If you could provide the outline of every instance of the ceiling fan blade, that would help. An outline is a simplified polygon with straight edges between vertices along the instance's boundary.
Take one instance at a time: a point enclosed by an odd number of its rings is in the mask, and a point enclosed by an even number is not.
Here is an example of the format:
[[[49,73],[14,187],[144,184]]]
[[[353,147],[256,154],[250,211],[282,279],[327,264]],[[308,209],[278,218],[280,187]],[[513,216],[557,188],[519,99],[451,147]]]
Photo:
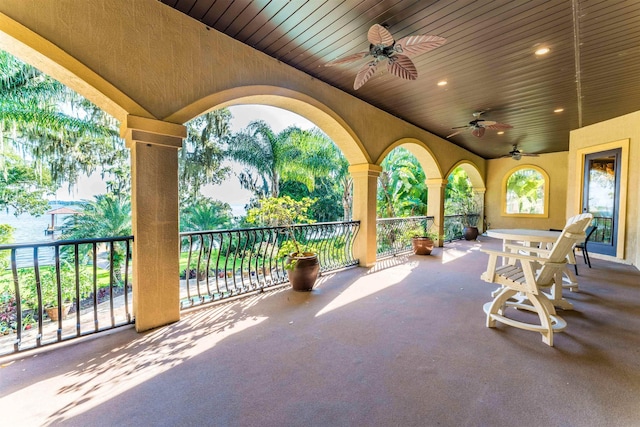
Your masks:
[[[537,157],[539,156],[539,154],[529,153],[522,153],[521,151],[520,155],[522,156]]]
[[[450,129],[464,129],[469,127],[469,125],[465,125],[463,126],[453,127]]]
[[[394,49],[398,52],[410,57],[412,57],[429,51],[442,45],[446,42],[446,39],[438,36],[428,35],[415,35],[402,38],[396,42]]]
[[[354,83],[354,89],[356,90],[366,83],[375,72],[376,71],[378,62],[376,61],[371,61],[364,65],[359,71],[356,76]]]
[[[494,122],[486,121],[483,125],[485,128],[490,129],[496,130],[503,129],[508,129],[512,128],[512,126],[507,124]]]
[[[370,28],[368,32],[367,37],[369,41],[372,45],[376,45],[391,46],[394,44],[394,39],[390,32],[384,27],[378,24],[373,24]]]
[[[477,127],[472,129],[472,135],[473,135],[479,138],[483,136],[485,132],[485,127]]]
[[[369,52],[365,51],[366,52],[361,52],[354,54],[348,55],[344,57],[333,60],[326,63],[323,65],[326,67],[342,64],[356,61],[363,58],[367,56]]]
[[[455,132],[454,133],[447,136],[445,137],[448,138],[449,138],[461,133],[465,130],[464,129],[460,129],[462,130],[459,130]],[[465,127],[466,129],[466,126]]]
[[[408,56],[402,55],[394,55],[389,58],[388,65],[387,67],[389,72],[397,77],[409,80],[416,80],[418,76],[417,71],[414,64]]]

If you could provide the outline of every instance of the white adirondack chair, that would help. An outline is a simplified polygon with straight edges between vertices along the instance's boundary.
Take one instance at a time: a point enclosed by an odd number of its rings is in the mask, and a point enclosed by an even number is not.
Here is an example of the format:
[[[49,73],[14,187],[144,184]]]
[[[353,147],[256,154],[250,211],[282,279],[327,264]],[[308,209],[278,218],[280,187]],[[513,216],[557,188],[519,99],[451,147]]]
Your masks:
[[[538,254],[535,248],[527,248],[528,254],[487,250],[482,250],[490,255],[487,270],[481,276],[482,280],[501,285],[501,290],[495,294],[494,300],[485,304],[483,308],[486,314],[486,326],[492,328],[496,326],[496,322],[527,330],[540,332],[545,343],[553,347],[553,333],[562,331],[566,326],[566,321],[557,315],[553,304],[542,290],[554,286],[562,288],[562,277],[566,267],[567,257],[577,242],[584,240],[586,228],[591,221],[592,215],[587,213],[570,218],[551,250],[540,250]],[[530,323],[507,316],[509,308],[531,311],[537,314],[539,323]],[[508,261],[507,265],[498,265],[498,257],[505,257]]]

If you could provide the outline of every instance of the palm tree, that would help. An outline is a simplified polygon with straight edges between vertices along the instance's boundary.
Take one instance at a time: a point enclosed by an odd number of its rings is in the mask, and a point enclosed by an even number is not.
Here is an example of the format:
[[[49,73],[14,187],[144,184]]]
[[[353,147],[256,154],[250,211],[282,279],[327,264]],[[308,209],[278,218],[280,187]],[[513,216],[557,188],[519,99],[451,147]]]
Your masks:
[[[230,204],[208,198],[200,198],[181,211],[180,227],[181,231],[201,231],[228,228],[231,226],[232,218],[232,210]]]
[[[131,235],[132,231],[131,222],[131,205],[128,197],[116,197],[112,194],[96,195],[93,201],[86,201],[79,215],[73,215],[64,220],[62,239],[77,239],[107,237],[122,237]],[[113,248],[113,270],[117,281],[121,282],[121,267],[125,257],[123,249],[116,244]],[[90,253],[91,249],[88,244],[81,247],[81,256],[86,258]],[[65,257],[72,258],[74,254],[70,252],[64,253]],[[66,246],[65,248],[72,249]]]
[[[86,201],[81,211],[81,214],[68,217],[65,221],[63,226],[64,230],[64,237],[74,239],[105,237],[112,237],[127,236],[131,234],[131,205],[128,198],[121,198],[108,194],[104,194],[95,196],[93,201]]]
[[[228,156],[246,167],[239,175],[241,185],[254,193],[257,200],[266,197],[278,197],[280,193],[280,183],[282,179],[303,183],[310,191],[314,188],[316,176],[328,174],[334,167],[333,144],[319,129],[309,130],[303,130],[293,125],[276,134],[265,121],[252,121],[245,130],[232,136],[229,141]]]

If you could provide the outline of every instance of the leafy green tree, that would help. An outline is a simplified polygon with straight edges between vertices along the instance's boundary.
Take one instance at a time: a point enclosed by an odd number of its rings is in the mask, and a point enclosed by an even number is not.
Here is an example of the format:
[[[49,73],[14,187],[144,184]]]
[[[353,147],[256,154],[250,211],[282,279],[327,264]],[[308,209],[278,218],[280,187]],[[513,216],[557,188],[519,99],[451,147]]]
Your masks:
[[[102,164],[112,164],[121,157],[114,153],[125,151],[123,142],[119,137],[116,121],[76,93],[32,67],[20,61],[6,52],[0,51],[0,152],[5,152],[6,146],[12,146],[26,159],[33,162],[35,170],[41,172],[48,171],[53,183],[59,185],[65,181],[71,186],[75,184],[79,175],[83,173],[90,175]],[[0,159],[0,171],[6,171],[6,163]]]
[[[183,147],[179,155],[179,183],[180,199],[182,203],[187,203],[191,200],[198,200],[200,196],[200,189],[207,184],[219,184],[230,174],[230,168],[221,166],[226,154],[223,149],[224,140],[230,133],[229,127],[232,116],[228,109],[219,109],[204,114],[187,123],[188,134],[183,143]]]
[[[13,240],[13,233],[15,232],[15,228],[7,224],[0,224],[0,245],[5,244],[11,243]],[[4,270],[4,269],[8,268],[9,264],[9,258],[10,254],[9,251],[2,251],[0,254],[0,269]]]
[[[9,150],[5,150],[3,157],[4,165],[4,169],[0,175],[0,209],[14,208],[13,209],[16,216],[21,214],[27,212],[33,215],[41,215],[49,208],[49,204],[44,195],[52,193],[54,189],[51,185],[47,173],[43,173],[39,177],[37,172],[18,156],[9,152]]]
[[[226,229],[231,227],[233,218],[231,206],[227,203],[200,196],[195,202],[193,202],[181,211],[180,216],[180,231],[200,231],[222,229]]]
[[[300,183],[295,181],[283,181],[281,185],[281,196],[288,196],[296,200],[300,200],[306,197],[316,200],[309,208],[309,217],[318,222],[325,222],[338,221],[343,218],[343,208],[341,204],[341,197],[343,192],[338,182],[330,177],[321,177],[316,180],[316,184],[313,191],[309,191],[307,187]]]
[[[508,213],[543,213],[544,206],[537,202],[544,200],[544,178],[539,172],[534,169],[520,169],[513,173],[507,180],[507,190],[506,194],[507,200],[507,209]]]
[[[482,209],[482,201],[480,197],[474,193],[472,184],[466,172],[461,167],[457,167],[449,176],[447,185],[445,188],[445,215],[460,215],[462,226],[467,227],[477,225]]]
[[[383,170],[378,180],[377,209],[377,214],[379,218],[392,217],[402,217],[420,215],[426,215],[427,199],[426,176],[417,159],[406,149],[399,147],[390,152],[381,164]]]
[[[291,226],[295,224],[304,223],[310,224],[314,222],[308,215],[309,208],[314,202],[314,200],[306,197],[300,200],[295,200],[288,196],[283,196],[279,197],[270,197],[264,198],[259,201],[259,206],[251,209],[247,213],[247,222],[261,226],[280,227],[284,227],[286,235],[288,235],[290,244],[285,243],[280,246],[280,254],[292,252],[300,254],[312,249],[301,244],[296,237],[294,231]]]
[[[449,176],[447,184],[445,188],[445,215],[454,215],[459,213],[456,210],[460,203],[466,199],[469,199],[473,197],[473,188],[466,172],[460,167],[456,167]]]

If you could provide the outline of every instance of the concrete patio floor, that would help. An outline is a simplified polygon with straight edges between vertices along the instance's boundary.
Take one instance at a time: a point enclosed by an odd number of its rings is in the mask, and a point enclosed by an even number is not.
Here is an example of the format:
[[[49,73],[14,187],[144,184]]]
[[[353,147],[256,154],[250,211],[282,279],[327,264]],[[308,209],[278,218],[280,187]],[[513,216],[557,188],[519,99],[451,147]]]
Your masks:
[[[141,334],[128,327],[83,340],[0,359],[0,412],[2,425],[153,426],[447,426],[554,425],[573,426],[640,426],[640,274],[636,268],[593,258],[591,270],[579,261],[580,292],[565,294],[576,310],[558,312],[569,323],[565,332],[556,335],[553,349],[542,343],[540,334],[499,325],[495,330],[486,328],[483,307],[494,287],[478,279],[488,260],[482,247],[499,248],[498,240],[480,236],[477,242],[454,242],[426,257],[412,256],[383,260],[373,269],[355,268],[322,277],[312,293],[297,293],[285,288],[186,313],[180,322]]]

